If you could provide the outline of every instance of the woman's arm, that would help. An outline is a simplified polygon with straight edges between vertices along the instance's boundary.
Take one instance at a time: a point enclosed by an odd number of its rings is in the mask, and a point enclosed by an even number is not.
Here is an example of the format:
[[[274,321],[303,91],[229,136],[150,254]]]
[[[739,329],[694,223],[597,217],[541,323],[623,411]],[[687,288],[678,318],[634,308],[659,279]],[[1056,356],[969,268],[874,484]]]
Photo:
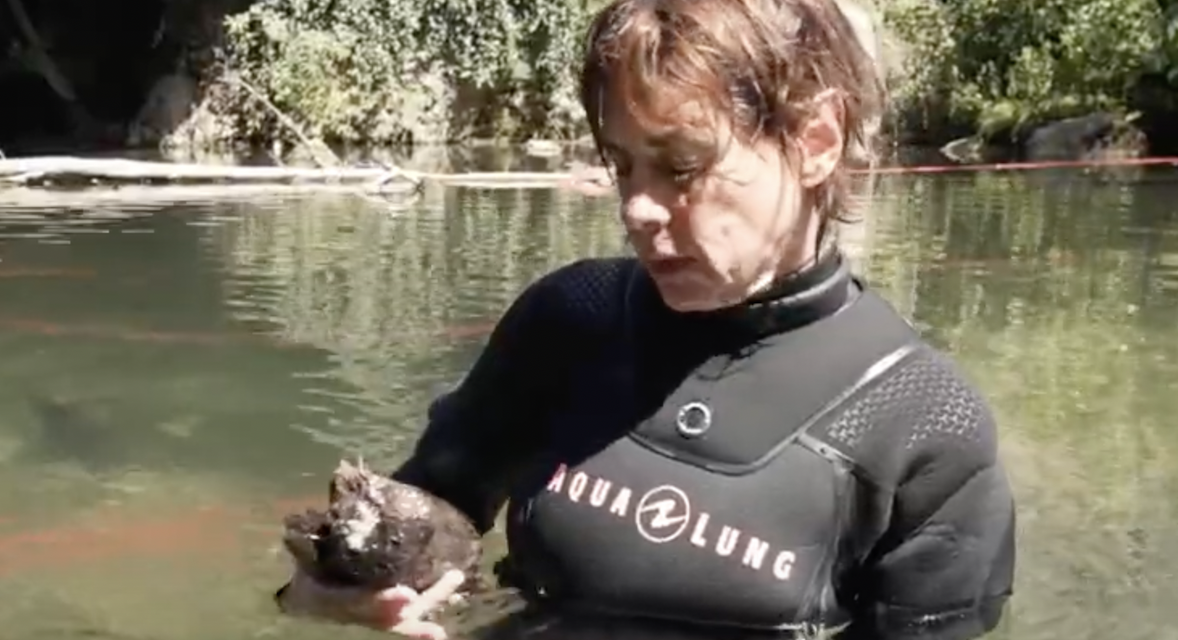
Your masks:
[[[551,390],[562,383],[563,372],[570,362],[556,346],[562,330],[558,321],[549,311],[553,308],[552,281],[559,271],[529,286],[513,303],[493,331],[486,347],[457,388],[434,401],[429,409],[427,425],[409,458],[391,476],[419,487],[463,510],[483,534],[489,530],[509,491],[514,476],[542,445],[543,420]],[[447,597],[458,585],[439,584],[419,594],[400,587],[375,595],[370,590],[329,587],[316,583],[297,569],[292,578],[275,593],[275,601],[283,611],[425,638],[445,638],[443,628],[420,617],[437,604],[435,592]]]
[[[395,479],[421,487],[462,509],[483,533],[489,530],[519,475],[546,445],[548,416],[554,400],[564,395],[572,368],[602,326],[607,326],[622,301],[624,279],[631,261],[587,258],[554,271],[527,288],[510,307],[494,330],[484,350],[461,383],[455,389],[439,397],[429,408],[427,425],[410,458],[392,474]]]
[[[489,530],[506,499],[513,477],[542,445],[540,428],[546,409],[545,403],[566,365],[558,356],[557,326],[551,313],[547,313],[549,279],[542,279],[525,290],[513,303],[495,327],[483,352],[457,387],[434,400],[427,413],[427,424],[410,457],[392,474],[395,479],[421,487],[463,510],[483,533]]]
[[[907,429],[903,439],[890,445],[901,451],[895,490],[881,497],[890,507],[889,526],[854,579],[856,621],[839,637],[855,640],[971,640],[991,631],[998,624],[1012,591],[1015,560],[1015,508],[1011,488],[998,454],[996,425],[988,408],[962,381],[942,387],[946,395],[925,405],[917,424]]]
[[[1015,520],[1013,504],[1001,467],[993,466],[964,481],[953,494],[943,501],[930,518],[877,558],[867,572],[856,621],[842,637],[857,640],[904,640],[916,638],[934,640],[971,640],[991,631],[999,622],[1012,591],[1015,550]],[[923,479],[935,483],[934,475]]]

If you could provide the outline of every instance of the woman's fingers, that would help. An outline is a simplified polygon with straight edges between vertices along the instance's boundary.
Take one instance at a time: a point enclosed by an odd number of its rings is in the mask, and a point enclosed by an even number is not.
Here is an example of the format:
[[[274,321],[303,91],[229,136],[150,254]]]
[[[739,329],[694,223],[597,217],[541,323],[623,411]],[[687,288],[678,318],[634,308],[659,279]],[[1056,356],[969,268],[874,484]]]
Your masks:
[[[450,571],[422,594],[406,586],[399,586],[376,593],[325,587],[298,571],[279,595],[280,605],[287,612],[354,624],[359,624],[424,640],[447,640],[445,630],[439,625],[425,619],[429,614],[448,602],[466,580],[462,571]]]
[[[376,627],[382,629],[395,629],[407,619],[418,619],[410,607],[419,597],[418,593],[409,587],[398,586],[378,593],[371,602]]]
[[[390,603],[400,603],[402,604],[410,602],[420,597],[419,593],[411,588],[403,585],[399,585],[377,593],[376,598],[378,601]]]
[[[389,589],[378,595],[377,603],[383,609],[382,620],[384,628],[396,633],[424,640],[446,640],[446,634],[444,628],[437,624],[424,619],[432,612],[448,602],[457,590],[465,581],[465,573],[456,570],[447,572],[440,580],[420,594],[407,587],[400,586]]]
[[[466,580],[465,574],[458,570],[450,570],[445,573],[436,583],[421,593],[417,600],[413,603],[424,613],[435,610],[448,603],[451,598]]]

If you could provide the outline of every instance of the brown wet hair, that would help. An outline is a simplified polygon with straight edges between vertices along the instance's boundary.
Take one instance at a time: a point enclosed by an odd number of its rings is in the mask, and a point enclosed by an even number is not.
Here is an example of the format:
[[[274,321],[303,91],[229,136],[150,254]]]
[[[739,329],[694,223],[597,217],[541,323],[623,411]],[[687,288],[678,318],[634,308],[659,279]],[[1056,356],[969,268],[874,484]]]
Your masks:
[[[873,57],[862,47],[849,22],[833,0],[615,0],[598,13],[590,27],[581,78],[581,98],[598,151],[607,167],[613,167],[616,159],[602,137],[608,105],[617,103],[627,110],[642,129],[663,140],[669,154],[684,156],[698,174],[717,161],[724,150],[707,115],[684,123],[682,105],[693,103],[707,107],[699,112],[727,117],[737,137],[747,145],[768,138],[779,141],[788,160],[797,159],[794,136],[809,114],[811,99],[829,89],[843,106],[844,159],[826,181],[807,194],[826,222],[834,219],[848,221],[849,180],[848,171],[854,149],[870,149],[869,123],[878,118],[884,106],[884,86]]]

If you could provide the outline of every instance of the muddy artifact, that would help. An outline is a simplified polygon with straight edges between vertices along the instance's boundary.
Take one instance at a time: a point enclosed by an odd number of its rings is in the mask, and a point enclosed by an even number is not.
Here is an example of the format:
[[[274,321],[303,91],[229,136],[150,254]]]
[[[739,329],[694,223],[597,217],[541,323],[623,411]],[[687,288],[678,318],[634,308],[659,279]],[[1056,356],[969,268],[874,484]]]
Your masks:
[[[328,509],[288,515],[285,519],[284,544],[300,568],[320,584],[380,590],[402,586],[421,592],[436,584],[445,576],[461,572],[466,580],[455,590],[460,594],[474,589],[482,552],[481,537],[471,521],[455,507],[425,491],[367,470],[362,460],[353,465],[344,459],[335,470],[330,486]]]

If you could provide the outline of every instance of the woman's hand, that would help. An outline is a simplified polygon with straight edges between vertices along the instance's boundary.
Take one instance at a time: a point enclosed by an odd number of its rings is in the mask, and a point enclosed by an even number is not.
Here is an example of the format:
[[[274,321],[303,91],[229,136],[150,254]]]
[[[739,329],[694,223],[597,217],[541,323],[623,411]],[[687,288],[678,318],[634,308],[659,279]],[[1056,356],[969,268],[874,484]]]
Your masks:
[[[355,624],[425,640],[445,640],[447,635],[442,626],[424,619],[431,613],[450,601],[466,578],[461,571],[448,571],[435,585],[419,593],[410,588],[401,586],[378,592],[357,589],[328,587],[318,583],[297,568],[290,581],[275,594],[277,605],[286,613],[311,617],[347,624]]]

